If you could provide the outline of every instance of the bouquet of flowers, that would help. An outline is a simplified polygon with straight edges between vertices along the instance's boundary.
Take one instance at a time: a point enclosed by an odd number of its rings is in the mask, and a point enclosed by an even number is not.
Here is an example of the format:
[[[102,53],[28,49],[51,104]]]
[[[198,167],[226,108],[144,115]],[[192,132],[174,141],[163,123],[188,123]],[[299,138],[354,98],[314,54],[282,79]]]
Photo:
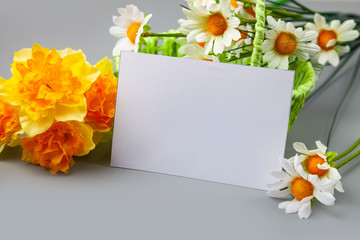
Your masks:
[[[295,71],[289,128],[293,125],[306,100],[319,93],[334,78],[331,77],[315,90],[311,91],[325,66],[330,65],[335,67],[333,77],[345,64],[360,46],[359,31],[360,16],[329,12],[316,12],[295,0],[284,1],[244,0],[186,0],[186,4],[180,6],[187,19],[179,19],[179,28],[163,33],[150,32],[151,14],[145,14],[132,4],[118,10],[120,16],[113,16],[114,25],[110,29],[110,34],[119,39],[113,50],[115,68],[112,60],[105,58],[93,65],[87,62],[83,51],[69,48],[61,50],[47,49],[35,44],[31,49],[26,48],[15,53],[12,68],[12,77],[7,80],[0,78],[0,153],[5,146],[21,146],[23,150],[22,160],[48,168],[51,173],[63,172],[67,174],[74,163],[73,156],[87,155],[99,142],[110,140],[112,132],[119,61],[122,50],[237,64]],[[356,148],[360,144],[358,140],[348,151],[339,155],[333,152],[326,152],[327,148],[320,142],[316,142],[318,149],[309,151],[303,143],[295,143],[294,148],[301,154],[281,161],[284,171],[272,173],[279,181],[271,185],[269,195],[275,197],[294,196],[294,200],[281,203],[279,208],[285,208],[287,213],[298,212],[300,218],[309,218],[311,211],[311,203],[316,199],[329,206],[334,203],[334,190],[343,191],[337,169],[356,157],[360,154],[357,152],[339,163],[335,163]],[[346,93],[339,103],[338,110],[342,106]],[[336,113],[332,126],[336,123]],[[360,63],[357,62],[356,74]],[[355,81],[355,74],[351,84]]]

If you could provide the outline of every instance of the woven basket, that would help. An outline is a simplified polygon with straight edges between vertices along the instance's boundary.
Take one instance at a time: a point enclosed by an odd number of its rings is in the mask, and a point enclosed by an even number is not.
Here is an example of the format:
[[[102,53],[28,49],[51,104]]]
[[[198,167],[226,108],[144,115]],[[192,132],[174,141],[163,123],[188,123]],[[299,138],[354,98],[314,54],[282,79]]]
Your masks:
[[[296,62],[296,67],[294,85],[292,96],[291,110],[288,129],[290,130],[303,106],[306,98],[313,87],[316,79],[316,74],[310,62]],[[177,43],[177,42],[175,37],[146,37],[138,52],[153,54],[160,54],[166,56],[182,57],[178,51],[182,44]],[[256,15],[255,34],[253,44],[253,50],[250,64],[251,66],[260,67],[262,63],[262,47],[264,38],[265,24],[265,0],[257,0],[255,9]],[[170,30],[169,33],[180,33],[174,30]],[[119,57],[115,57],[115,61],[119,61]]]

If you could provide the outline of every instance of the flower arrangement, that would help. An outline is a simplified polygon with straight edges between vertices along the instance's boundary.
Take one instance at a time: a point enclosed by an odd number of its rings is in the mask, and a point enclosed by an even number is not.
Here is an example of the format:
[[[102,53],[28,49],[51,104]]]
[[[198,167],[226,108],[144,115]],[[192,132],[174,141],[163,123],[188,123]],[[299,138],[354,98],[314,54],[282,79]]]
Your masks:
[[[43,48],[37,44],[30,48],[23,49],[15,53],[12,68],[12,77],[7,80],[0,78],[0,154],[6,145],[11,147],[21,145],[23,150],[22,160],[47,168],[54,174],[59,172],[68,173],[75,162],[72,156],[82,156],[88,154],[99,142],[108,140],[111,135],[113,124],[119,61],[122,50],[229,63],[295,71],[295,77],[289,124],[289,130],[294,123],[306,100],[321,92],[331,81],[332,76],[315,90],[311,91],[325,66],[330,65],[335,68],[333,76],[343,67],[360,46],[359,33],[360,16],[314,11],[295,0],[286,1],[242,0],[186,0],[187,4],[181,6],[186,19],[179,19],[179,28],[165,33],[152,33],[149,25],[152,15],[142,13],[134,4],[118,9],[119,16],[113,16],[114,26],[110,27],[110,34],[119,39],[112,52],[116,68],[111,60],[104,58],[94,65],[87,62],[83,51],[69,48],[61,50]],[[279,181],[270,185],[268,194],[273,197],[294,196],[293,200],[280,203],[279,207],[289,213],[298,212],[299,218],[308,218],[311,213],[311,203],[316,199],[326,205],[334,205],[334,189],[343,192],[340,175],[337,169],[358,156],[359,152],[335,165],[335,163],[356,148],[360,142],[356,142],[348,151],[339,155],[332,152],[326,152],[327,148],[318,140],[316,150],[308,150],[303,143],[295,143],[294,147],[300,154],[288,159],[281,160],[284,171],[272,173]],[[329,135],[329,140],[338,112],[336,112]],[[347,92],[340,101],[337,109],[341,108]]]

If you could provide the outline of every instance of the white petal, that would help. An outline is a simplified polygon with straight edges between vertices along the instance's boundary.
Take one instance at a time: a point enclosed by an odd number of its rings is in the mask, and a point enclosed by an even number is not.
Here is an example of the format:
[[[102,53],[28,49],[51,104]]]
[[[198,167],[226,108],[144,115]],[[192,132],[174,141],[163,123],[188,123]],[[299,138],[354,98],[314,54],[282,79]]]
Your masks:
[[[227,20],[228,27],[233,28],[237,28],[239,26],[240,22],[240,20],[236,17],[231,17],[231,18]]]
[[[121,38],[126,37],[126,29],[122,29],[124,28],[117,26],[113,26],[111,27],[110,27],[109,31],[111,35],[117,38]]]
[[[336,51],[332,50],[330,51],[328,51],[328,59],[331,65],[334,67],[338,66],[340,60],[338,54],[337,55]]]
[[[315,31],[314,31],[308,30],[310,31],[305,31],[305,36],[301,39],[299,40],[302,41],[311,41],[315,40],[318,36],[318,33]]]
[[[299,159],[297,154],[294,159],[294,168],[296,171],[302,178],[307,179],[308,179],[308,174],[306,174],[304,170],[302,165],[300,164]]]
[[[277,23],[275,19],[271,16],[267,16],[267,19],[268,25],[276,31],[278,23],[277,25]]]
[[[337,33],[342,33],[347,31],[351,31],[356,25],[355,21],[352,19],[348,20],[347,20],[341,24],[341,26],[337,29],[336,30]]]
[[[296,201],[298,200],[294,199],[291,201],[287,201],[281,202],[278,206],[279,209],[286,209],[286,207],[290,204],[295,201]]]
[[[300,219],[306,219],[310,217],[311,213],[311,202],[306,202],[308,203],[304,203],[301,207],[298,212],[298,215]]]
[[[196,42],[206,42],[210,39],[210,35],[206,32],[202,32],[198,34],[195,39],[196,39]]]
[[[317,166],[319,169],[326,170],[330,168],[330,165],[326,162],[322,163],[324,164],[317,164]]]
[[[329,40],[327,44],[326,45],[327,48],[330,48],[336,45],[336,41],[337,42],[335,38],[330,40]]]
[[[213,50],[215,55],[220,54],[224,51],[224,47],[223,38],[221,37],[216,37],[214,43],[214,48]]]
[[[310,30],[315,30],[315,25],[313,23],[309,22],[308,21],[305,25],[305,29]]]
[[[317,44],[313,43],[298,43],[297,48],[306,52],[310,54],[314,54],[319,52],[320,51],[320,47]]]
[[[280,62],[278,68],[279,69],[281,69],[288,70],[289,66],[289,60],[288,56],[281,56]]]
[[[341,179],[341,176],[336,168],[331,167],[329,170],[328,176],[330,180],[337,181]]]
[[[211,36],[210,41],[207,42],[204,47],[205,47],[205,53],[207,54],[211,52],[213,47],[214,37],[212,37]]]
[[[298,49],[295,53],[299,60],[302,61],[306,61],[310,58],[309,54],[303,51],[299,50]]]
[[[290,193],[290,189],[284,189],[286,190],[278,191],[280,190],[267,191],[267,195],[271,197],[278,198],[283,198],[287,197]]]
[[[284,168],[287,173],[288,173],[293,177],[298,176],[298,175],[291,163],[288,159],[282,158],[283,159],[279,159],[281,160],[281,164],[283,168]]]
[[[334,20],[330,22],[330,28],[333,29],[337,29],[340,25],[340,20]]]
[[[318,58],[318,63],[322,65],[325,65],[326,64],[328,60],[328,56],[327,52],[321,51]],[[331,49],[330,51],[332,51]]]
[[[335,189],[340,192],[344,192],[344,189],[343,189],[341,181],[337,181],[336,184]]]
[[[276,182],[271,184],[267,184],[268,190],[274,190],[279,189],[279,190],[289,186],[289,182],[285,181],[278,181]]]
[[[319,201],[325,205],[326,205],[330,206],[335,204],[335,198],[331,193],[323,191],[320,191],[315,189],[314,194],[315,196]]]
[[[325,17],[324,17],[321,15],[317,13],[315,13],[314,17],[314,21],[315,25],[323,26],[327,24],[326,23]]]
[[[300,208],[303,205],[298,201],[293,201],[292,203],[288,204],[285,210],[285,213],[294,213],[298,212]]]
[[[193,43],[196,42],[196,36],[202,32],[203,32],[203,29],[196,29],[192,31],[187,35],[187,40],[189,43]]]
[[[335,50],[339,52],[339,54],[347,53],[351,50],[350,49],[349,45],[344,46],[338,45],[336,47],[335,45]]]
[[[263,53],[266,53],[267,52],[274,47],[274,41],[272,40],[265,40],[263,43]]]
[[[320,140],[318,140],[315,142],[317,147],[323,155],[324,154],[325,154],[327,150],[327,147],[323,144],[322,144]]]
[[[310,182],[314,185],[318,183],[318,176],[317,175],[309,174],[307,176],[307,180]]]
[[[330,180],[327,178],[323,178],[318,182],[317,182],[315,186],[318,190],[330,192],[334,192],[333,191],[335,187],[335,181],[331,180]]]
[[[311,154],[310,153],[305,144],[301,142],[294,142],[293,145],[293,147],[297,152],[302,153],[307,155]]]
[[[352,41],[359,37],[359,31],[355,30],[351,30],[353,31],[350,31],[343,33],[342,34],[338,36],[338,41],[345,41],[343,42],[348,41]]]

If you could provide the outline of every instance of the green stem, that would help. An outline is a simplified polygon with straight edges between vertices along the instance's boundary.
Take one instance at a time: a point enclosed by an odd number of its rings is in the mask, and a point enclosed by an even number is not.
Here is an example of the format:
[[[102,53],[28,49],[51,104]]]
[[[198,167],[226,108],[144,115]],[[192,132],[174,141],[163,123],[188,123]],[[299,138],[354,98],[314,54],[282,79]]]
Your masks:
[[[347,158],[343,161],[335,166],[335,168],[339,169],[340,168],[355,158],[360,155],[360,150],[358,151],[354,154],[348,158]]]
[[[355,82],[358,71],[360,68],[360,55],[359,53],[359,57],[355,66],[356,66],[356,69],[354,70],[352,78],[345,93],[344,94],[335,112],[330,128],[327,139],[327,143],[326,146],[329,146],[330,141],[331,137],[334,127],[336,121],[340,110],[353,85]]]
[[[246,3],[250,5],[256,5],[256,2],[252,2],[251,0],[237,0],[240,2]]]
[[[333,157],[332,161],[336,161],[347,155],[355,149],[360,143],[360,137],[351,147],[344,152],[338,155],[334,158]]]
[[[143,34],[142,37],[185,37],[187,36],[181,33],[153,33],[147,32]]]
[[[252,50],[251,52],[247,52],[239,55],[241,56],[239,57],[229,59],[229,62],[235,61],[241,59],[248,57],[250,57],[252,54]]]

